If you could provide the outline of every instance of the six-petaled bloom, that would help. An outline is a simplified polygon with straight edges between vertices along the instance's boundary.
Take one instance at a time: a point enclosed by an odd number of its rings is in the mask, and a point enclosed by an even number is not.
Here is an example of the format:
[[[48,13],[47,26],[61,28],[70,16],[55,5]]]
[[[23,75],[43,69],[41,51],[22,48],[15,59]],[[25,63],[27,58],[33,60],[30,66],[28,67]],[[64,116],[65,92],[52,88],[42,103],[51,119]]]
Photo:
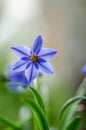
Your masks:
[[[51,65],[50,65],[48,61],[52,59],[55,55],[57,52],[56,50],[49,48],[42,48],[42,37],[39,35],[35,40],[31,47],[31,49],[26,48],[28,47],[22,46],[15,46],[11,47],[12,51],[19,59],[15,64],[12,69],[15,71],[19,72],[24,71],[26,77],[29,83],[33,81],[38,73],[40,71],[44,71],[46,73],[51,74],[53,73],[53,69]]]
[[[86,76],[86,63],[81,69],[81,73],[82,75]]]

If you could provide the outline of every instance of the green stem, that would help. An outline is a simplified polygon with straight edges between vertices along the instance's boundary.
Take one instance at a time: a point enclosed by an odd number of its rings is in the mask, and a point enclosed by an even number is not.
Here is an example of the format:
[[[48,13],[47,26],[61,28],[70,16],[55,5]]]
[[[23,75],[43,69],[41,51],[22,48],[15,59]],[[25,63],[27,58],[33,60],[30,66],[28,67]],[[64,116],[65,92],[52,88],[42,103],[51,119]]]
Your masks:
[[[34,82],[34,88],[39,91],[40,90],[40,86],[39,79],[38,75],[37,75]],[[34,123],[34,130],[38,130],[38,127],[36,122],[35,119],[33,125]],[[32,90],[34,89],[31,89],[32,93],[33,91]],[[34,94],[34,93],[33,92],[33,94]]]
[[[39,77],[37,75],[36,78],[34,82],[34,86],[36,90],[40,91],[40,86]]]

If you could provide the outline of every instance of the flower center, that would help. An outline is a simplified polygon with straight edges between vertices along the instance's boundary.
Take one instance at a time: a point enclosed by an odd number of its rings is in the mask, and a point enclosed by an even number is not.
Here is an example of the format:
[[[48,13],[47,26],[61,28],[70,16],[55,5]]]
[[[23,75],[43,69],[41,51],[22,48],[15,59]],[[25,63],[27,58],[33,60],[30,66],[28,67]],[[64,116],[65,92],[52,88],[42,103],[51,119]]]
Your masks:
[[[34,55],[32,55],[31,57],[30,55],[30,59],[32,62],[36,62],[38,59],[38,57]]]

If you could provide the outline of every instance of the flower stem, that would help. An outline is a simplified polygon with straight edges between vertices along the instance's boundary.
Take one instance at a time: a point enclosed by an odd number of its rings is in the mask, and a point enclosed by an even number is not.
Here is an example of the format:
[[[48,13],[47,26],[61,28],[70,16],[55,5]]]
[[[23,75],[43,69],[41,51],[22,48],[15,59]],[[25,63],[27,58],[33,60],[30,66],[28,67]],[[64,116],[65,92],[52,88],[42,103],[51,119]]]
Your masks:
[[[39,91],[40,91],[40,86],[39,77],[37,75],[36,78],[34,81],[34,88]]]

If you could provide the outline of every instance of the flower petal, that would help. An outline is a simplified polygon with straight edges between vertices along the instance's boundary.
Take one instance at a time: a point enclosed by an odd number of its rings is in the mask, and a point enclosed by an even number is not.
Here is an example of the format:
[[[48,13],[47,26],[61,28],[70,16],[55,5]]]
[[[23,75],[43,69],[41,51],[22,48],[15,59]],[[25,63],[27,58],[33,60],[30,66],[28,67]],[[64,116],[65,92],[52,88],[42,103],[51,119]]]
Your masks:
[[[29,49],[26,47],[18,45],[17,47],[17,45],[12,47],[11,48],[12,52],[18,57],[21,58],[26,56],[30,56],[30,49]]]
[[[47,61],[41,58],[38,58],[38,62],[44,62],[42,63],[46,62],[47,62]]]
[[[29,57],[25,57],[21,58],[21,60],[28,61],[29,59]]]
[[[52,59],[55,55],[57,52],[56,50],[49,48],[42,48],[39,52],[37,56],[40,58],[42,58],[48,61]]]
[[[28,69],[28,67],[33,63],[31,61],[27,64],[26,69]]]
[[[16,84],[19,83],[22,85],[20,86],[28,85],[28,80],[27,80],[25,75],[25,71],[17,72],[16,72],[12,70],[10,70],[9,77],[10,75],[9,80],[10,82],[15,83],[15,86],[19,86]]]
[[[38,63],[36,62],[34,62],[35,67],[38,69],[39,69]]]
[[[26,68],[26,66],[28,62],[27,61],[19,60],[14,64],[14,65],[12,69],[17,72],[24,71]]]
[[[42,37],[39,35],[35,40],[31,47],[31,50],[33,54],[37,54],[40,50],[42,46]]]
[[[52,67],[48,62],[42,63],[39,62],[38,64],[40,69],[46,73],[51,74],[53,73],[53,68]]]
[[[36,76],[38,70],[37,69],[33,63],[29,66],[29,68],[25,70],[25,74],[28,81],[31,82],[32,82],[32,79],[33,81]]]

